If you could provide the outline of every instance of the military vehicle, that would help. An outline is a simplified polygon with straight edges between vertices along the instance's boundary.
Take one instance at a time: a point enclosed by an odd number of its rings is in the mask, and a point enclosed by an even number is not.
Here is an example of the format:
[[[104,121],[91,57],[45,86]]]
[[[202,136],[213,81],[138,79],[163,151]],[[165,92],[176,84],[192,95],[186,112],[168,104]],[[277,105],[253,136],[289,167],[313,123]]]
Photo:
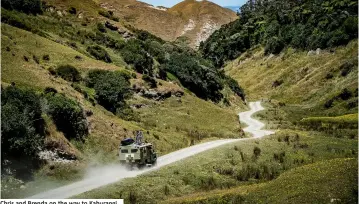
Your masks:
[[[142,142],[143,135],[141,131],[138,131],[136,135],[136,142],[134,139],[130,138],[122,140],[119,149],[119,157],[120,163],[125,165],[131,169],[131,171],[135,165],[139,169],[145,166],[151,166],[156,164],[157,159],[157,155],[152,144],[148,143]]]

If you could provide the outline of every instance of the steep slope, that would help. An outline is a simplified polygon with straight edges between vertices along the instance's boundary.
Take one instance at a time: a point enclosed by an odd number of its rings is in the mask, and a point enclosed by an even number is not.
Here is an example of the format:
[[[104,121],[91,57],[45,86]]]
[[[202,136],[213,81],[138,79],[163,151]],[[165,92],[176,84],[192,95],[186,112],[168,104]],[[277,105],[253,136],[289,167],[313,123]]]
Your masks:
[[[39,102],[36,110],[40,113],[34,121],[44,121],[40,134],[45,138],[36,143],[36,151],[30,155],[40,164],[33,168],[28,168],[4,157],[2,162],[8,164],[1,178],[7,188],[1,188],[3,197],[14,197],[30,195],[45,188],[51,188],[82,177],[87,167],[116,161],[118,152],[118,143],[125,137],[133,137],[134,130],[142,130],[147,140],[152,142],[160,155],[204,141],[220,138],[236,138],[244,136],[237,116],[233,110],[245,108],[242,99],[231,91],[224,81],[229,78],[218,72],[192,49],[167,42],[147,32],[135,29],[123,21],[118,20],[118,16],[102,8],[95,2],[69,1],[48,0],[42,11],[31,15],[18,3],[13,7],[2,8],[2,61],[2,73],[1,77],[2,91],[14,90],[37,98]],[[116,90],[114,104],[122,106],[115,111],[100,102],[99,94],[113,92],[112,86],[102,84],[98,86],[90,87],[88,77],[95,69],[100,73],[106,73],[105,77],[121,75],[121,79],[111,81],[129,91],[129,97],[120,105],[122,94],[120,89]],[[30,120],[26,124],[12,116],[20,105],[28,102],[15,103],[12,99],[1,104],[7,107],[7,117],[14,120],[2,120],[7,127],[6,141],[13,142],[12,128],[25,127],[32,131],[34,122]],[[71,120],[55,120],[49,111],[54,109],[54,103],[59,108],[74,108],[65,114],[81,118],[81,123],[73,122],[67,125],[65,129],[59,127],[59,121],[73,121]],[[170,73],[171,63],[177,54],[189,61],[188,65],[194,72]],[[199,90],[205,90],[209,95],[214,93],[212,88],[216,89],[215,95],[221,97],[218,104],[198,98]],[[86,129],[82,139],[69,137],[65,131],[73,131],[71,125],[78,124]],[[69,78],[59,73],[60,67],[71,70],[79,76]],[[18,166],[26,170],[29,177],[19,179],[14,166]],[[25,107],[16,117],[31,116]],[[212,77],[216,78],[209,84],[205,82]],[[98,91],[98,87],[105,87],[106,91]],[[178,68],[185,69],[177,60]],[[205,69],[210,75],[203,75]],[[161,64],[169,68],[163,70]],[[108,83],[107,79],[98,83]],[[226,99],[226,103],[222,103],[221,99]],[[19,96],[9,95],[15,99]],[[196,74],[189,77],[185,74]],[[34,5],[41,2],[33,1]]]
[[[308,53],[315,53],[316,52],[295,51],[292,49],[288,49],[278,56],[264,56],[263,49],[259,48],[247,52],[237,59],[230,63],[225,67],[226,72],[237,80],[244,88],[247,92],[249,98],[256,99],[262,98],[276,100],[281,103],[284,108],[300,113],[299,115],[306,116],[323,116],[327,115],[332,116],[342,115],[357,112],[357,98],[358,94],[357,73],[358,69],[357,60],[358,53],[356,40],[348,44],[348,45],[329,50],[318,50],[317,54],[312,55]]]

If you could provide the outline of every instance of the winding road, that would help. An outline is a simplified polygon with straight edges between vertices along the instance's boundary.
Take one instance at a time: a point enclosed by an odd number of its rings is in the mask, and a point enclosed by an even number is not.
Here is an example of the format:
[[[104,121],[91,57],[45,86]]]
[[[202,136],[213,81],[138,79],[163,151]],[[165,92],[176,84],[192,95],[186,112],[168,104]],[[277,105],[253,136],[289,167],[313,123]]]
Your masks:
[[[129,171],[119,165],[113,165],[97,168],[90,169],[85,178],[81,181],[77,182],[58,188],[51,190],[29,197],[31,199],[59,199],[68,198],[109,184],[117,182],[125,178],[133,177],[152,171],[154,171],[162,167],[189,157],[199,153],[228,143],[258,138],[275,133],[267,130],[261,130],[265,125],[256,119],[251,118],[252,115],[258,111],[264,110],[260,102],[251,102],[249,105],[252,110],[240,113],[239,114],[239,118],[241,122],[249,125],[243,131],[253,134],[253,138],[229,139],[217,140],[196,145],[173,152],[158,158],[156,167],[134,171]]]

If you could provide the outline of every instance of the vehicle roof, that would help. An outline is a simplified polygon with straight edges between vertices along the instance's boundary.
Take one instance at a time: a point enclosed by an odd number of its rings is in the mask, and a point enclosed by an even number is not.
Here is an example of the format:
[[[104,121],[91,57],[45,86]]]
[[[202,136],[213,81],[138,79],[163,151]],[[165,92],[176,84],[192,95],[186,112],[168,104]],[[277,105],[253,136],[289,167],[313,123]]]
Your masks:
[[[125,147],[136,148],[142,148],[143,147],[154,146],[150,143],[143,143],[139,145],[134,143],[134,144],[123,146],[121,144],[121,147]]]

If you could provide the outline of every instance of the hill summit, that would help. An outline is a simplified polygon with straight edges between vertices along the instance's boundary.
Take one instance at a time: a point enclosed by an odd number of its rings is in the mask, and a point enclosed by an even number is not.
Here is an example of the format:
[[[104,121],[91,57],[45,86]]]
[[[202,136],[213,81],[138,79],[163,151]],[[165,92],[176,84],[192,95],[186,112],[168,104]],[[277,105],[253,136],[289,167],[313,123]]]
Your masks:
[[[214,3],[207,1],[186,0],[168,9],[164,7],[156,7],[139,1],[131,0],[117,1],[119,0],[99,0],[100,6],[106,9],[111,10],[116,14],[135,26],[137,28],[146,30],[168,41],[173,41],[182,36],[185,38],[191,47],[195,47],[199,46],[200,42],[206,40],[213,32],[221,27],[221,25],[226,24],[237,19],[236,13],[229,9],[224,8]]]

